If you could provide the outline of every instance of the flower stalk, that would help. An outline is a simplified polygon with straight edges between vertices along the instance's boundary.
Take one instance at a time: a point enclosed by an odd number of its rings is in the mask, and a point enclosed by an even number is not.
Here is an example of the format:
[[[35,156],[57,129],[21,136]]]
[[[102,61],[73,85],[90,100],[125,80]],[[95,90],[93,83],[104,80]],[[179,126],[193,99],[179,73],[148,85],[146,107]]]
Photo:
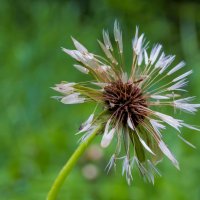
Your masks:
[[[88,146],[93,140],[98,133],[101,128],[101,125],[99,125],[91,134],[88,138],[81,143],[73,154],[63,167],[56,178],[48,194],[47,199],[48,200],[55,200],[61,187],[69,174],[80,157],[85,151]]]

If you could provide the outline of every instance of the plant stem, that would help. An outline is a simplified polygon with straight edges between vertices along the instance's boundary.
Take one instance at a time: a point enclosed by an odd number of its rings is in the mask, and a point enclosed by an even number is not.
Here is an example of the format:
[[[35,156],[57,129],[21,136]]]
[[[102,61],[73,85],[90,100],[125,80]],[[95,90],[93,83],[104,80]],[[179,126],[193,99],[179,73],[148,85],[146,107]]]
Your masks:
[[[48,200],[55,200],[62,185],[69,174],[73,168],[80,156],[83,154],[87,147],[92,141],[101,128],[101,124],[100,126],[98,126],[88,138],[80,144],[76,150],[72,155],[70,158],[63,167],[59,173],[52,186],[48,194],[47,199]]]

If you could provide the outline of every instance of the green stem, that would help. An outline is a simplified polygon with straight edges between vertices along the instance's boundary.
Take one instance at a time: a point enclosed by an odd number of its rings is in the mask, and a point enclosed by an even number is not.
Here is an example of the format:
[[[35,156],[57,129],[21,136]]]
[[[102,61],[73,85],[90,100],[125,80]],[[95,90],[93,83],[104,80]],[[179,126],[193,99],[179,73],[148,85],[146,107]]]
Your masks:
[[[48,194],[47,199],[48,200],[55,200],[62,185],[69,174],[73,168],[80,156],[83,154],[87,147],[92,141],[101,128],[101,124],[100,126],[98,126],[88,138],[80,144],[76,150],[70,158],[63,167],[59,173],[52,186]]]

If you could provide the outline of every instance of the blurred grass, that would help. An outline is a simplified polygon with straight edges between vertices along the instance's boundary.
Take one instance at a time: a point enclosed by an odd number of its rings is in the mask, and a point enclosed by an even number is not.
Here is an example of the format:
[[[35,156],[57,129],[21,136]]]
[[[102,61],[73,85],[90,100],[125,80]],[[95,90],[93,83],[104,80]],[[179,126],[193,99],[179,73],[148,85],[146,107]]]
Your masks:
[[[89,104],[65,106],[49,98],[55,93],[49,88],[62,80],[75,81],[88,80],[85,76],[76,71],[72,66],[73,60],[59,50],[61,46],[72,48],[70,38],[71,34],[87,46],[89,50],[99,53],[100,52],[96,39],[101,37],[101,30],[108,27],[111,31],[115,17],[119,20],[123,27],[125,41],[126,59],[130,58],[131,38],[134,33],[135,25],[139,25],[141,29],[152,42],[162,42],[167,53],[177,54],[177,60],[186,59],[188,69],[192,68],[194,72],[190,79],[189,91],[191,96],[196,95],[199,103],[200,91],[198,87],[200,70],[200,52],[199,47],[200,31],[200,6],[199,1],[165,1],[128,0],[118,1],[111,0],[97,1],[93,0],[59,1],[48,0],[24,1],[0,0],[0,62],[1,66],[0,75],[1,95],[0,102],[1,106],[0,127],[0,199],[5,200],[45,199],[47,193],[57,173],[76,147],[78,138],[74,134],[82,121],[86,119],[93,109]],[[63,188],[59,199],[79,199],[88,200],[99,199],[140,200],[144,199],[179,200],[200,200],[200,164],[199,160],[200,150],[199,135],[187,130],[182,130],[189,140],[197,146],[197,150],[194,150],[182,143],[178,139],[174,139],[175,135],[173,130],[164,136],[180,162],[181,171],[176,171],[167,159],[158,166],[164,177],[156,177],[155,187],[144,182],[134,170],[134,182],[130,188],[126,185],[125,178],[121,177],[120,166],[115,174],[114,171],[108,175],[103,171],[111,151],[103,152],[103,158],[97,161],[92,160],[80,161],[78,166],[73,171]],[[93,180],[88,180],[83,176],[82,169],[88,162],[95,165],[98,170],[98,176]],[[194,124],[200,124],[200,115],[198,114],[194,117],[184,115],[185,119]]]

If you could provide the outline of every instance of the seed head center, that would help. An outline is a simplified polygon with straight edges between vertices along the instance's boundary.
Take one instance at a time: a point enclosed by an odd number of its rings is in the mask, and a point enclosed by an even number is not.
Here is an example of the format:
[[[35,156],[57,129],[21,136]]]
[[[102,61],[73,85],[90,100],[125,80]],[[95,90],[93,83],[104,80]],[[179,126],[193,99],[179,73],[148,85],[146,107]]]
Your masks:
[[[138,85],[131,82],[128,82],[124,83],[120,80],[119,80],[109,84],[108,86],[104,87],[103,99],[104,99],[105,104],[113,118],[115,118],[119,123],[120,121],[124,127],[127,123],[129,117],[131,121],[135,128],[140,122],[142,122],[147,115],[147,103],[146,99]]]

